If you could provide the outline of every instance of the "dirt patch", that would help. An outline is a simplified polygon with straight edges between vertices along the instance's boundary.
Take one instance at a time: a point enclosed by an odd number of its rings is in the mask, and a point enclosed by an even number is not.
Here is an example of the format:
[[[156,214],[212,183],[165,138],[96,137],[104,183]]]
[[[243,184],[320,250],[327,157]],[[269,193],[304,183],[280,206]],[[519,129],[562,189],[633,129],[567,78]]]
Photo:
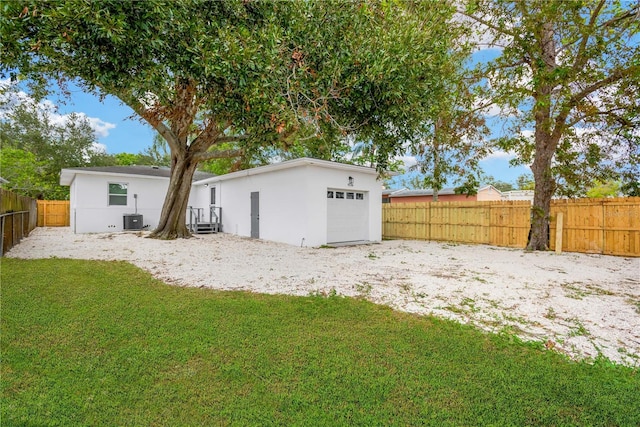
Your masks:
[[[204,235],[173,241],[163,241],[145,238],[148,233],[73,234],[69,228],[38,228],[6,255],[17,258],[63,258],[129,261],[164,281],[175,285],[293,295],[334,294],[363,298],[407,312],[435,315],[478,326],[489,331],[515,333],[523,339],[540,341],[550,348],[577,358],[592,359],[603,356],[613,361],[631,366],[640,367],[640,259],[568,253],[534,252],[485,246],[416,241],[386,241],[376,245],[323,248],[299,247],[224,234]]]

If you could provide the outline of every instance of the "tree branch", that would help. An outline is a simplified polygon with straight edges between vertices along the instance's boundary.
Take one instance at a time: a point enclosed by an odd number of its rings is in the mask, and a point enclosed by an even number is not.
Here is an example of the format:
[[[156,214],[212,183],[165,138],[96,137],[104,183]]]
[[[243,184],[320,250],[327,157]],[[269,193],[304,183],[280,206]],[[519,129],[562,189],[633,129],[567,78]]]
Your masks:
[[[614,108],[604,111],[599,110],[595,112],[581,115],[573,120],[567,123],[566,127],[571,127],[582,121],[587,118],[595,116],[610,116],[614,118],[618,122],[625,127],[629,127],[633,126],[633,123],[627,119],[615,113],[615,112],[621,110],[625,109],[621,107],[619,108]]]
[[[636,6],[617,16],[599,25],[598,28],[607,27],[608,27],[618,22],[628,18],[633,18],[634,15],[638,15],[640,12],[640,6],[636,5]]]
[[[157,131],[167,142],[171,151],[176,152],[180,150],[177,137],[169,127],[154,113],[139,102],[126,102],[119,96],[117,97],[126,105],[132,108],[137,114]]]
[[[633,65],[628,68],[615,70],[607,77],[583,89],[579,92],[570,97],[568,101],[560,111],[554,122],[553,138],[557,137],[559,140],[559,136],[563,133],[567,126],[566,121],[572,109],[583,99],[590,94],[610,84],[620,80],[629,75],[640,73],[640,65]]]
[[[619,69],[615,70],[607,77],[585,88],[581,91],[573,95],[570,99],[568,105],[571,108],[575,107],[579,101],[583,99],[590,94],[608,85],[631,75],[637,75],[640,71],[640,65],[633,65],[625,69]]]
[[[228,150],[221,150],[209,151],[201,153],[194,155],[194,159],[198,161],[205,161],[214,159],[229,158],[238,157],[243,154],[243,150],[235,149]]]
[[[580,45],[579,45],[574,64],[573,63],[572,69],[574,72],[580,69],[586,63],[587,59],[584,55],[585,50],[590,36],[595,25],[597,18],[605,4],[607,0],[600,0],[599,4],[596,7],[591,15],[586,31],[582,32],[582,36]]]
[[[519,34],[514,32],[508,31],[495,25],[490,22],[476,16],[467,14],[466,12],[457,9],[457,13],[458,13],[479,23],[487,27],[500,34],[504,34],[518,39]]]
[[[240,135],[236,136],[224,136],[216,139],[216,143],[235,142],[236,142],[249,139],[252,135]]]

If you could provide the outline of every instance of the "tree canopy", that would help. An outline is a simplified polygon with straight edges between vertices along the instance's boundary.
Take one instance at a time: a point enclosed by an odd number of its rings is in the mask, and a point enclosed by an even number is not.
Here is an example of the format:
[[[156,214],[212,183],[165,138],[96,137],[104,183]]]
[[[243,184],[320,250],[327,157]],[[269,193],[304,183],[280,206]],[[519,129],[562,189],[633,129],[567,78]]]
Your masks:
[[[193,174],[199,162],[233,156],[270,147],[286,149],[301,140],[319,138],[331,147],[348,136],[365,144],[380,169],[386,168],[389,157],[398,153],[432,103],[427,95],[442,77],[451,35],[446,24],[453,11],[443,2],[347,2],[335,0],[282,2],[184,0],[179,2],[161,0],[88,2],[77,0],[43,2],[11,2],[3,5],[0,29],[0,42],[3,52],[1,71],[14,77],[25,76],[44,84],[50,78],[62,83],[72,79],[89,92],[116,96],[159,132],[167,142],[171,151],[172,175],[159,226],[154,233],[159,238],[186,237],[185,212]]]
[[[457,22],[451,22],[452,34],[457,35],[449,50],[448,71],[444,73],[437,85],[437,89],[428,94],[433,102],[432,108],[425,114],[422,127],[410,143],[410,151],[416,158],[417,164],[412,168],[420,173],[413,184],[421,188],[433,188],[433,200],[438,201],[438,192],[451,180],[456,184],[471,186],[476,184],[481,173],[479,162],[488,152],[487,138],[489,134],[484,118],[478,108],[472,88],[476,82],[468,73],[467,66],[473,46],[468,41],[469,32]]]
[[[500,56],[490,63],[481,65],[478,70],[486,80],[480,94],[509,112],[510,132],[499,142],[502,148],[517,152],[519,162],[531,165],[535,183],[532,231],[529,249],[542,250],[548,248],[548,227],[551,196],[558,191],[568,194],[587,188],[598,179],[603,181],[619,177],[631,182],[638,182],[640,153],[640,78],[639,3],[613,0],[540,0],[518,1],[496,0],[470,0],[459,13],[477,28],[488,45],[500,49]]]
[[[62,121],[54,118],[51,105],[34,103],[30,100],[17,101],[18,96],[14,87],[7,86],[0,89],[0,170],[3,177],[10,182],[4,186],[21,194],[36,198],[47,199],[68,199],[69,187],[59,186],[59,173],[62,168],[104,165],[113,162],[97,144],[97,139],[88,119],[84,115],[74,114],[67,115]]]

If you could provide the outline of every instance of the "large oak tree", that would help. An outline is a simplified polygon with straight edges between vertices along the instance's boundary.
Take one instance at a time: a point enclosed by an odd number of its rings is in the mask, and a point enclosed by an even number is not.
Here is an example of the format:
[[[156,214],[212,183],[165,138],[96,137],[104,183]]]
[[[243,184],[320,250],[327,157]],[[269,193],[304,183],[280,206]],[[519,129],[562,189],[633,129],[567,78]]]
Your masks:
[[[535,181],[535,192],[532,215],[532,233],[528,248],[532,250],[547,250],[550,202],[559,185],[569,188],[580,180],[593,180],[599,177],[610,178],[621,172],[629,173],[631,180],[638,181],[638,161],[640,157],[640,43],[640,5],[637,1],[595,0],[537,0],[517,1],[495,0],[471,0],[460,13],[477,26],[488,45],[502,50],[498,58],[482,68],[487,83],[484,94],[494,102],[515,113],[511,118],[511,134],[501,140],[502,147],[516,152],[523,163],[530,163]],[[532,129],[530,138],[523,131]]]
[[[349,137],[375,146],[378,164],[383,169],[389,156],[398,153],[421,113],[430,107],[428,93],[441,76],[449,38],[446,23],[452,12],[446,3],[399,2],[291,1],[215,1],[193,0],[97,1],[68,0],[64,1],[14,1],[3,5],[0,29],[3,73],[43,80],[73,80],[87,91],[119,98],[162,135],[170,146],[172,173],[159,224],[153,235],[160,238],[188,237],[185,216],[192,178],[198,164],[209,159],[230,157],[263,147],[288,147],[301,135]]]

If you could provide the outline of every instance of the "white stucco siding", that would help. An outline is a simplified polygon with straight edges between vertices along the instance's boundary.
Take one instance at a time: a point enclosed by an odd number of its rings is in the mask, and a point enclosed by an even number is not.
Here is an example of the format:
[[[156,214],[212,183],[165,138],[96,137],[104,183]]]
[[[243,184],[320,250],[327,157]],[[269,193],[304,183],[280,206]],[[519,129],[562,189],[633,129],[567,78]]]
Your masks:
[[[309,227],[312,231],[313,235],[314,246],[329,243],[328,236],[333,242],[354,240],[351,233],[346,233],[340,237],[334,233],[329,236],[329,200],[326,192],[330,189],[346,192],[363,193],[367,207],[366,217],[361,218],[361,222],[367,222],[368,232],[355,240],[381,241],[381,214],[382,210],[381,203],[382,184],[376,179],[376,175],[369,172],[365,172],[328,168],[316,166],[310,166],[309,174],[311,178],[310,192],[316,195],[310,203]],[[349,177],[353,178],[352,185],[349,185]]]
[[[376,174],[312,165],[303,165],[298,167],[271,171],[267,173],[242,175],[216,182],[218,196],[222,207],[223,231],[247,237],[251,236],[251,192],[259,192],[259,238],[301,246],[319,246],[328,243],[328,211],[327,188],[363,193],[365,198],[362,202],[366,205],[360,216],[367,230],[359,234],[358,240],[381,241],[381,185],[376,179]],[[333,241],[355,240],[348,233],[338,238],[334,232]],[[353,179],[353,186],[349,186],[349,176]]]
[[[77,188],[75,179],[70,183],[70,225],[71,229],[75,232],[76,228],[76,214],[75,216],[76,209],[77,199],[78,201],[76,188]]]
[[[290,244],[299,245],[306,236],[306,227],[307,223],[305,201],[308,197],[307,184],[307,179],[301,171],[296,169],[287,169],[266,174],[252,175],[222,181],[217,183],[218,196],[222,207],[223,231],[247,237],[251,235],[251,192],[259,192],[259,234],[261,239],[277,241]]]
[[[168,178],[141,177],[117,174],[110,175],[102,174],[77,174],[71,186],[71,213],[72,229],[77,233],[123,231],[123,215],[136,213],[136,200],[133,195],[137,193],[137,213],[143,215],[143,223],[149,231],[158,226],[162,206],[168,187]],[[127,184],[127,205],[109,206],[108,183],[118,183]]]

